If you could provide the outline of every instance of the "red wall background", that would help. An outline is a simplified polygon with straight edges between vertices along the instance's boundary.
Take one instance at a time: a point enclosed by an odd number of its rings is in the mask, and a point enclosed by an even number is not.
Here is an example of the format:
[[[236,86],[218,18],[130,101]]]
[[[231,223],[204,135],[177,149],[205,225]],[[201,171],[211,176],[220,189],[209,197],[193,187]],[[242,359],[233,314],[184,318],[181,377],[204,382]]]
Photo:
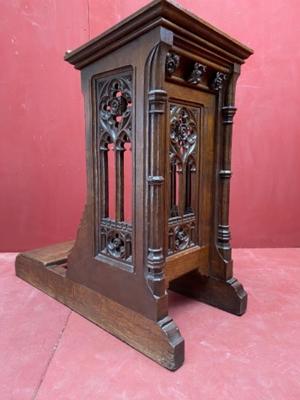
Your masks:
[[[83,106],[80,88],[79,72],[63,61],[64,50],[73,49],[111,26],[148,2],[144,0],[44,0],[0,0],[1,65],[0,92],[1,134],[0,161],[0,251],[14,251],[26,249],[74,238],[85,200],[85,172]],[[179,0],[182,5],[254,49],[255,53],[244,66],[238,85],[237,98],[238,112],[235,119],[233,146],[233,172],[231,198],[231,222],[234,247],[287,247],[300,245],[300,90],[300,45],[300,2],[296,0]]]

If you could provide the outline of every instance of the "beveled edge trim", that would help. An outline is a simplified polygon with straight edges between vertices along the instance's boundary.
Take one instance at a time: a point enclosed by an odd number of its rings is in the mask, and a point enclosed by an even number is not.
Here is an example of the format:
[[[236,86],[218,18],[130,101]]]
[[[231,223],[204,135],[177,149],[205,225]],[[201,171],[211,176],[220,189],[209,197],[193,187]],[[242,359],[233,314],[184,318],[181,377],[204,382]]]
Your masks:
[[[103,33],[74,50],[66,52],[64,60],[76,66],[75,68],[80,69],[123,45],[157,26],[167,27],[171,24],[175,25],[188,35],[190,32],[197,36],[201,41],[205,40],[222,50],[223,49],[239,59],[241,63],[253,53],[253,50],[228,35],[195,15],[169,0],[155,0],[150,3]]]

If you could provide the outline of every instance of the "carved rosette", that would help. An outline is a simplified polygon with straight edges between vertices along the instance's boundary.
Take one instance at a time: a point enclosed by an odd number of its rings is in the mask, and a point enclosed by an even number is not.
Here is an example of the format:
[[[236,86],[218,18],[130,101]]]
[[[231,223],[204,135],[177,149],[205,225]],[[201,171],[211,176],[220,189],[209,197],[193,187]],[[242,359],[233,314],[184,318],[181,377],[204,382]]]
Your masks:
[[[169,231],[168,235],[169,239],[168,248],[168,255],[171,255],[175,253],[189,248],[195,245],[195,224],[196,222],[194,217],[190,217],[185,219],[184,223],[181,222],[180,219],[176,219],[171,222],[169,220]]]
[[[131,225],[123,222],[117,223],[113,220],[107,219],[102,220],[100,228],[101,246],[101,252],[106,255],[123,261],[129,263],[132,261],[132,229]]]
[[[124,159],[125,143],[131,143],[132,137],[132,72],[127,70],[121,73],[96,79],[95,85],[97,125],[96,127],[97,165],[98,171],[96,175],[100,179],[95,183],[96,187],[96,231],[99,235],[96,239],[96,253],[119,260],[126,263],[132,263],[132,230],[131,226],[124,222]],[[112,205],[109,199],[109,181],[111,178],[111,173],[115,173],[116,191],[116,204]],[[113,151],[115,168],[113,172],[109,170],[108,159],[108,152]],[[115,207],[115,220],[109,219],[109,206]],[[114,145],[109,147],[110,144]]]
[[[132,82],[132,74],[105,80],[103,79],[99,81],[97,87],[98,112],[99,133],[101,138],[109,142],[117,142],[121,134],[126,134],[130,139],[131,135],[132,98],[131,90]]]
[[[188,229],[185,228],[187,227],[181,226],[177,226],[175,229],[175,249],[178,250],[183,250],[187,248],[189,246],[190,238]]]
[[[207,68],[206,66],[200,63],[196,62],[197,63],[194,63],[193,71],[192,71],[188,80],[189,83],[195,85],[199,84],[202,80]]]
[[[120,258],[124,258],[125,252],[125,239],[123,234],[118,232],[110,232],[108,239],[107,250],[109,254],[115,257]]]
[[[166,71],[167,75],[171,76],[176,70],[178,68],[180,61],[180,57],[176,54],[172,53],[168,53],[166,59],[166,63],[165,68],[166,66]]]
[[[227,78],[227,76],[225,73],[221,72],[216,72],[215,76],[211,83],[211,86],[212,90],[216,91],[216,92],[221,90],[223,87],[224,82]]]
[[[197,135],[196,129],[197,125],[195,117],[192,109],[182,106],[184,107],[173,105],[171,107],[170,132],[170,148],[171,158],[176,157],[182,162],[180,163],[185,163],[190,155],[193,153],[196,145]]]

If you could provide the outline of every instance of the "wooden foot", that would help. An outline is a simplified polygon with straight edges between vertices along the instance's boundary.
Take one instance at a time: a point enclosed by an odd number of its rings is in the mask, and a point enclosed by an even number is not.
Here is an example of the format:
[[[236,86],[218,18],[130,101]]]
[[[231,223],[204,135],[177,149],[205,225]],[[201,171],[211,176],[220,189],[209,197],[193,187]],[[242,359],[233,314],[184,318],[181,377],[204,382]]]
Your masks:
[[[155,322],[132,310],[104,296],[99,293],[71,280],[66,277],[66,261],[72,242],[53,246],[46,249],[42,249],[18,255],[16,262],[16,275],[64,304],[136,349],[169,370],[176,370],[184,363],[184,341],[174,321],[168,316],[159,321]],[[60,256],[55,258],[54,253]]]
[[[193,298],[239,316],[245,313],[247,305],[247,294],[243,287],[237,279],[233,278],[226,281],[211,277],[203,276],[197,271],[194,271],[183,276],[175,280],[170,283],[170,289],[179,293]]]

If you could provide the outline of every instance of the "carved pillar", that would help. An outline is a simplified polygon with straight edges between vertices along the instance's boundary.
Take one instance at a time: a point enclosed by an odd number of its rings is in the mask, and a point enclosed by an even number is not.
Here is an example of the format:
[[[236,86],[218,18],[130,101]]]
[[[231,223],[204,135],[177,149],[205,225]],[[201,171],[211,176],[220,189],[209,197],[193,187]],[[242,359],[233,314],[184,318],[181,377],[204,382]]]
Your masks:
[[[124,154],[124,150],[121,146],[117,147],[116,145],[115,152],[116,152],[115,156],[115,160],[116,182],[116,191],[115,189],[116,197],[116,206],[115,217],[116,221],[123,221],[124,217],[124,177],[123,172]]]
[[[235,89],[237,80],[239,76],[240,70],[240,66],[235,66],[232,73],[229,77],[226,90],[223,97],[222,116],[222,142],[219,168],[219,194],[218,215],[217,238],[217,247],[226,265],[226,270],[221,273],[225,273],[226,280],[232,276],[231,242],[230,244],[231,236],[229,222],[229,202],[230,192],[231,164],[232,129],[233,118],[236,111],[235,102]]]
[[[165,232],[167,221],[165,210],[166,192],[165,182],[166,150],[165,140],[166,122],[167,98],[167,93],[164,89],[164,79],[165,63],[168,47],[165,43],[161,43],[152,50],[148,60],[149,75],[148,108],[148,155],[147,178],[148,187],[147,204],[147,229],[148,233],[147,242],[147,270],[146,274],[148,284],[155,296],[162,297],[165,293],[165,278],[164,274],[165,258]]]

